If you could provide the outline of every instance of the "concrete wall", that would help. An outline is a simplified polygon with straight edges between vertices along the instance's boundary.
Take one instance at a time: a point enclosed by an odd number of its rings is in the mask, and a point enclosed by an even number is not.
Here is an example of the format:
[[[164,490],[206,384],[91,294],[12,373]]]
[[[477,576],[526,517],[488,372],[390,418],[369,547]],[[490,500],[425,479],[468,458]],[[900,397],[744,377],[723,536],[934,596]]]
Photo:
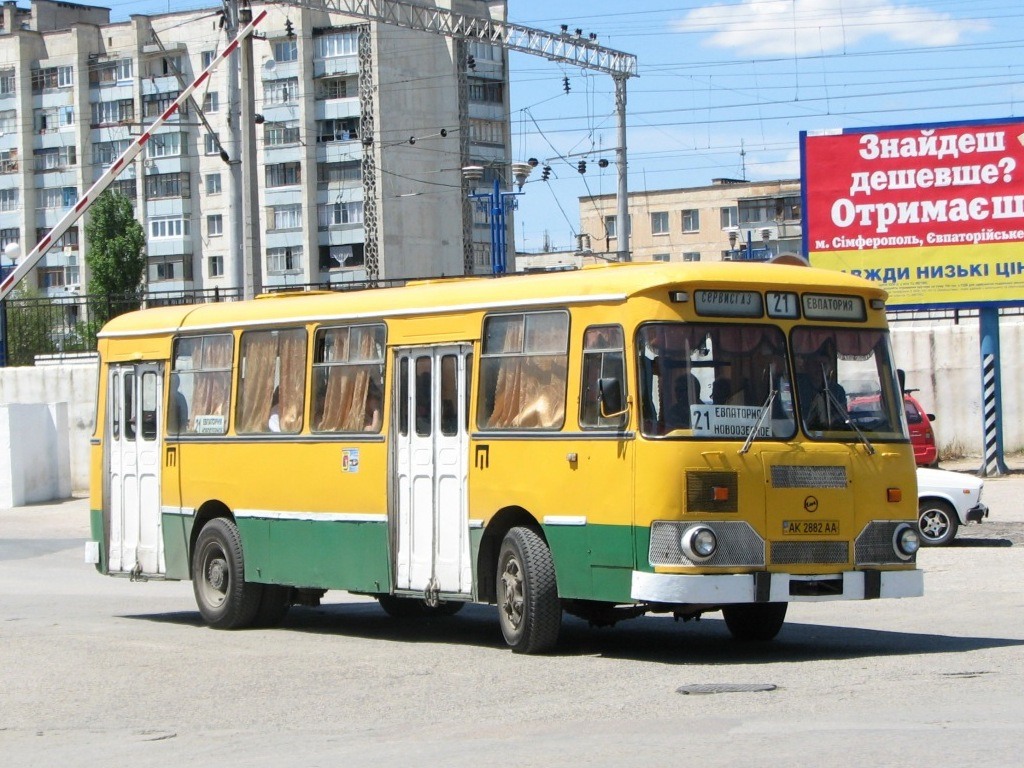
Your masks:
[[[941,457],[950,454],[982,455],[984,443],[982,409],[981,359],[978,320],[970,317],[957,325],[916,325],[912,323],[894,323],[892,337],[897,365],[907,372],[907,388],[919,388],[915,395],[927,412],[937,415],[934,427]],[[1000,324],[1000,367],[1003,443],[1005,452],[1024,451],[1024,321],[1020,318],[1005,318]]]
[[[0,471],[0,509],[67,498],[71,496],[70,457],[69,453],[68,404],[62,402],[47,404],[0,404]]]
[[[43,365],[31,367],[0,368],[0,404],[28,404],[67,403],[67,423],[71,485],[73,490],[85,492],[89,485],[89,441],[95,425],[95,403],[98,379],[98,364],[95,360],[87,363]],[[6,445],[0,445],[0,453],[6,449]],[[16,436],[12,448],[17,449]]]
[[[938,416],[934,426],[941,455],[956,454],[982,455],[983,445],[980,358],[980,347],[977,319],[971,318],[958,325],[917,325],[910,323],[894,323],[892,335],[897,364],[907,372],[907,387],[920,389],[916,395],[926,410]],[[95,402],[98,377],[97,362],[0,369],[0,403],[68,403],[68,423],[72,488],[78,492],[87,491],[89,482],[89,442],[95,423]],[[1003,444],[1007,453],[1024,449],[1024,318],[1005,319],[1000,326]]]

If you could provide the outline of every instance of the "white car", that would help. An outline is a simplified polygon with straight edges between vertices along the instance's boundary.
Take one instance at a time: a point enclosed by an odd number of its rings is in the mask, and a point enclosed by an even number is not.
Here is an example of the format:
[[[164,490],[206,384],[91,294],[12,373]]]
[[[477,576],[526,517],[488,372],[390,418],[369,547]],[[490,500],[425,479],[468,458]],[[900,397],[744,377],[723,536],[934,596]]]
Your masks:
[[[959,526],[972,522],[981,522],[989,513],[988,507],[980,501],[984,482],[980,478],[964,473],[918,467],[917,472],[919,507],[919,528],[922,546],[936,546],[948,544],[953,540]]]

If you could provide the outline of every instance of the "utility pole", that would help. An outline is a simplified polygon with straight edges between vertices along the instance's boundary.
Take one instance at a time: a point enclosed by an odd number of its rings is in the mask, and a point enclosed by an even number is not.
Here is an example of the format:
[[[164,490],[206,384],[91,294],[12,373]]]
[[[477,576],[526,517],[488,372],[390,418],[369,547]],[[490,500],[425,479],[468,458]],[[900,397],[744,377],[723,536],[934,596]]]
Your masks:
[[[241,140],[241,173],[242,199],[241,209],[243,262],[245,271],[243,297],[248,300],[262,292],[261,243],[259,228],[255,120],[255,100],[252,34],[242,39],[239,49],[241,60],[241,108],[240,112]],[[246,5],[238,9],[240,25],[248,25],[252,20],[252,9]]]
[[[616,151],[617,183],[617,219],[616,226],[619,262],[631,261],[628,200],[626,129],[626,75],[619,74],[614,77],[617,118],[617,130],[618,134]]]
[[[227,261],[224,266],[224,272],[240,295],[244,294],[245,278],[245,256],[242,245],[242,221],[240,213],[243,207],[243,189],[240,158],[241,150],[241,119],[242,109],[239,91],[240,54],[237,48],[231,55],[227,72],[227,136],[223,144],[229,156],[227,193],[230,200],[225,230],[227,238]],[[228,40],[234,39],[238,29],[238,0],[224,0],[223,4],[226,36]]]

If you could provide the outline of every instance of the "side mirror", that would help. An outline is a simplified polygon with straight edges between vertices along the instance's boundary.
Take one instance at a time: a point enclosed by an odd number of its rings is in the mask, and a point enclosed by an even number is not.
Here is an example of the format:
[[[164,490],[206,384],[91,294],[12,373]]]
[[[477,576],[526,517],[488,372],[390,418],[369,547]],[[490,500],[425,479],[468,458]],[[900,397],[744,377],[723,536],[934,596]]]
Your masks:
[[[621,380],[614,377],[603,377],[598,379],[600,413],[603,418],[611,418],[625,413],[626,409],[623,399]]]
[[[927,414],[926,414],[930,422],[931,421],[935,421],[937,419],[936,418],[935,414],[929,413]]]

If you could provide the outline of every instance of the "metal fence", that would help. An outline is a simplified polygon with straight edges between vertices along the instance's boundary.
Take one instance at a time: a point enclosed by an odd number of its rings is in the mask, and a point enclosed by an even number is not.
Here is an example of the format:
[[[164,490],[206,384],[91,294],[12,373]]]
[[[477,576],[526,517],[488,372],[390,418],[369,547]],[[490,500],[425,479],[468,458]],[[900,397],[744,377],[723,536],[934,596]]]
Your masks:
[[[70,295],[57,297],[8,298],[0,303],[0,329],[6,328],[5,337],[0,343],[0,352],[6,351],[6,361],[0,353],[0,365],[17,366],[33,365],[39,355],[48,357],[96,351],[96,335],[107,321],[121,314],[143,308],[240,300],[241,289],[208,289],[117,295]],[[339,283],[315,283],[265,288],[268,292],[328,290],[340,291],[361,290],[374,287],[389,287],[404,284],[406,280],[380,280],[374,281]]]

